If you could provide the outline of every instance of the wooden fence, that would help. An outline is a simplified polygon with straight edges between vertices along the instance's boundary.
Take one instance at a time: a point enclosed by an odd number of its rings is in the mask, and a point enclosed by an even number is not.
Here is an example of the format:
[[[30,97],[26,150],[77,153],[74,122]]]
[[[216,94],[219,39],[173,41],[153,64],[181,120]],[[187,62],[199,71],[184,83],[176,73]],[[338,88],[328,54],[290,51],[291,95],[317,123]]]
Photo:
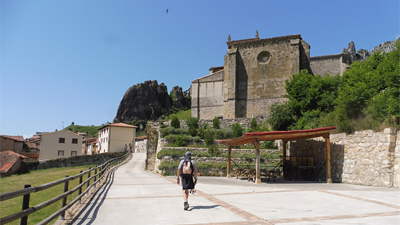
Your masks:
[[[131,155],[129,151],[123,156],[109,160],[101,165],[94,168],[90,168],[86,171],[81,171],[80,174],[73,176],[67,176],[66,178],[55,181],[38,186],[32,187],[29,185],[25,185],[25,188],[17,191],[6,193],[0,195],[0,202],[18,197],[23,196],[22,211],[4,217],[0,219],[0,225],[8,223],[16,220],[21,219],[20,225],[26,225],[27,223],[28,215],[38,211],[62,199],[62,207],[56,212],[39,223],[37,223],[42,225],[50,222],[59,216],[63,219],[65,218],[65,211],[72,207],[76,202],[80,201],[83,196],[88,193],[90,189],[98,184],[107,173],[106,172],[115,166],[126,160]],[[64,183],[64,193],[51,199],[32,207],[29,207],[30,194],[50,188]],[[79,185],[68,191],[68,182],[75,179],[79,179]],[[66,204],[68,196],[77,191],[79,191],[79,195],[68,204]],[[87,174],[87,179],[82,183],[83,176]],[[83,192],[82,190],[86,184],[86,188]],[[93,182],[91,185],[90,183],[93,178]],[[90,174],[94,171],[93,175]]]

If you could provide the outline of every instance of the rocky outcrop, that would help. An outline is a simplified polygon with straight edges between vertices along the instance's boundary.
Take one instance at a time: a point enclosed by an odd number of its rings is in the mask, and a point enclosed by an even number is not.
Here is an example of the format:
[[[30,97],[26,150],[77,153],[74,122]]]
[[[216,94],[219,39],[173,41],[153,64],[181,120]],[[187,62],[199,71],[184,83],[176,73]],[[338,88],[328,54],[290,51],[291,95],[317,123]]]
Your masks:
[[[174,106],[178,108],[189,108],[190,106],[190,97],[188,96],[186,90],[185,93],[182,91],[182,87],[176,86],[171,90],[170,95],[174,103]]]
[[[356,51],[355,45],[353,41],[349,43],[347,49],[343,48],[342,53],[348,54],[350,57],[352,62],[353,61],[361,61],[366,60],[369,56],[378,51],[382,51],[383,53],[387,53],[392,51],[396,49],[396,43],[400,38],[398,39],[390,42],[390,41],[385,42],[373,48],[372,52],[368,52],[368,50],[362,49],[360,49]]]
[[[127,90],[122,99],[118,108],[117,114],[115,118],[114,117],[114,122],[121,122],[130,123],[131,121],[144,120],[154,120],[163,114],[167,112],[172,105],[172,100],[168,93],[167,86],[162,82],[159,86],[157,81],[155,80],[153,81],[146,81],[140,84],[134,85]]]

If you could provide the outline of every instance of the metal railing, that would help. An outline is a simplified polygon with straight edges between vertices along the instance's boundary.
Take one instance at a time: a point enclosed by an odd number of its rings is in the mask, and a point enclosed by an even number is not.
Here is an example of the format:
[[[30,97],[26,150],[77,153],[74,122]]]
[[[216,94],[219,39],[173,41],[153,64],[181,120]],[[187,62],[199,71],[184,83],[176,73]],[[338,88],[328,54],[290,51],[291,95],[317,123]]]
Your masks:
[[[24,189],[2,194],[0,196],[0,202],[18,197],[23,196],[22,211],[0,218],[0,225],[9,223],[16,220],[21,219],[20,225],[26,225],[27,223],[28,215],[38,211],[62,199],[62,207],[56,212],[39,223],[37,224],[47,224],[60,215],[63,220],[65,217],[65,212],[77,202],[81,200],[83,196],[89,192],[91,188],[96,186],[107,173],[106,172],[115,166],[126,160],[131,155],[129,151],[125,155],[117,158],[111,159],[101,165],[94,168],[90,168],[86,171],[80,171],[79,175],[71,176],[67,176],[66,178],[55,181],[34,187],[30,185],[25,185]],[[64,193],[44,202],[29,208],[30,194],[41,191],[64,183]],[[69,181],[79,178],[79,185],[68,191]],[[78,191],[79,195],[69,203],[67,205],[67,197],[77,191]],[[82,177],[88,173],[86,181],[82,182]],[[82,193],[82,189],[86,184],[86,188]],[[90,183],[93,178],[93,182],[91,185]],[[93,175],[90,174],[94,171]]]

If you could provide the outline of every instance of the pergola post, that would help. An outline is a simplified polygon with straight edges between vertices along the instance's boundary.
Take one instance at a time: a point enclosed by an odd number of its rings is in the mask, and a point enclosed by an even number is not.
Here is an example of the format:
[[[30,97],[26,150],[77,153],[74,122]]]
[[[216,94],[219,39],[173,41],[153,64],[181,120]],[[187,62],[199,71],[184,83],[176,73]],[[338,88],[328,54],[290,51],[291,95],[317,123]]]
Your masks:
[[[256,139],[255,143],[256,151],[256,178],[255,182],[256,184],[260,184],[261,183],[260,172],[260,143],[259,139]]]
[[[228,147],[228,157],[227,172],[227,178],[231,178],[231,151],[232,147],[230,144]]]
[[[331,176],[331,163],[330,158],[331,160],[330,149],[330,135],[328,134],[325,136],[324,136],[326,143],[326,177],[327,183],[332,183]]]
[[[287,151],[286,149],[287,141],[286,140],[282,140],[283,144],[283,151],[282,164],[283,166],[283,162],[284,163],[286,159],[286,155]]]

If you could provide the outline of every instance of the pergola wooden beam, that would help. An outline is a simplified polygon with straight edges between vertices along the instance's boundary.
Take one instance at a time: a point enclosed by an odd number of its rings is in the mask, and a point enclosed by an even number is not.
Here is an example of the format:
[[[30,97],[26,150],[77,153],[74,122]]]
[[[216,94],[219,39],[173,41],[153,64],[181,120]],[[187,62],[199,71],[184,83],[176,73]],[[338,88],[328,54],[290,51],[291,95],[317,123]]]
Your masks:
[[[326,177],[327,183],[332,183],[331,176],[330,149],[330,140],[329,136],[330,132],[336,129],[336,127],[324,127],[326,128],[321,128],[306,130],[286,131],[264,132],[259,132],[247,133],[243,136],[235,139],[229,140],[223,140],[219,141],[220,144],[224,144],[228,145],[228,155],[227,178],[231,177],[230,171],[231,169],[231,152],[232,146],[243,145],[243,144],[254,143],[256,150],[256,178],[255,183],[261,183],[260,174],[260,141],[278,140],[282,140],[283,144],[283,160],[286,160],[286,143],[290,141],[308,139],[318,137],[324,137],[326,144]]]

